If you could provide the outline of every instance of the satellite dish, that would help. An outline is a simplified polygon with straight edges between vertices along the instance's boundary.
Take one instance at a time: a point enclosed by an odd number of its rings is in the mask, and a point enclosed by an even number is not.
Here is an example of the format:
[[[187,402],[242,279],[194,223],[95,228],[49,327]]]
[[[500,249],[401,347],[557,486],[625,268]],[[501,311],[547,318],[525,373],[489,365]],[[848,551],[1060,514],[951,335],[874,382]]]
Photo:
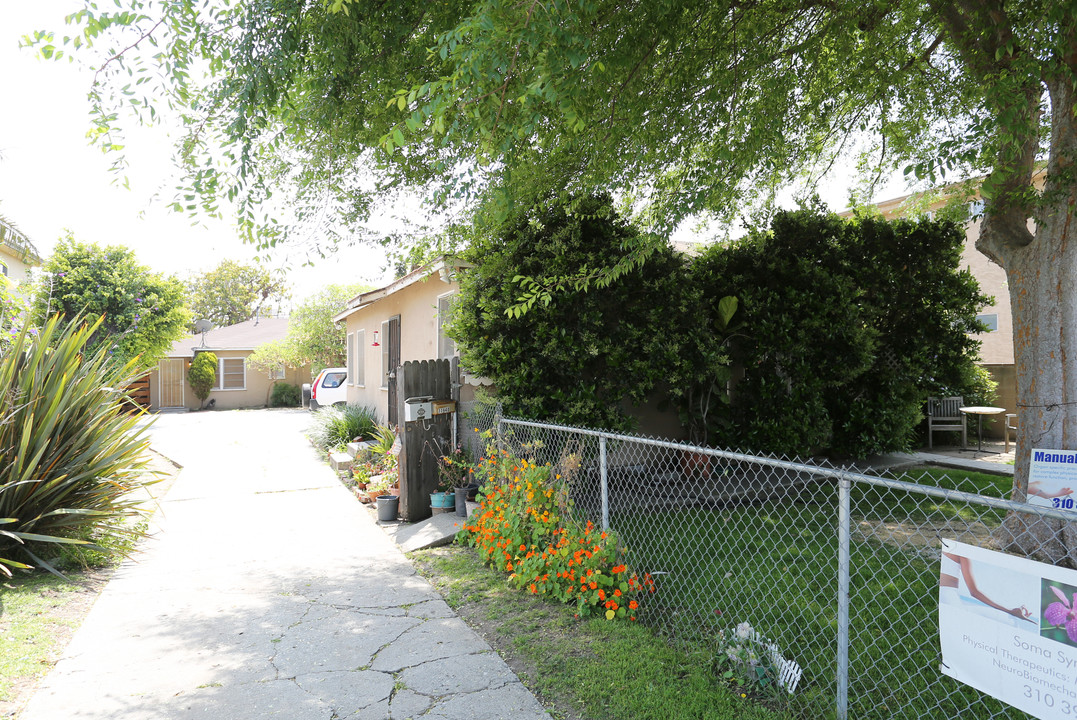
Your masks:
[[[194,328],[196,332],[201,333],[214,329],[215,325],[212,320],[204,319],[200,319],[194,322]]]

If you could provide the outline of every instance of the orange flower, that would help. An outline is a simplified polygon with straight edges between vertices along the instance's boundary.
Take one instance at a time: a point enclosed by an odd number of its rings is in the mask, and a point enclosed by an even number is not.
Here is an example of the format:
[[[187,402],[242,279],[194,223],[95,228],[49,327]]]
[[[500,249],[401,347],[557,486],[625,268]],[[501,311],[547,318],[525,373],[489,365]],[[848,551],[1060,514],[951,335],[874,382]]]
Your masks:
[[[597,589],[597,583],[592,581],[590,584],[590,587],[592,590]]]
[[[626,565],[620,565],[612,568],[612,573],[615,574],[622,573],[626,571]]]
[[[605,600],[606,598],[604,590],[600,589],[598,591],[598,595],[600,600]]]
[[[620,597],[622,594],[620,589],[615,589],[614,592],[614,596],[616,597]]]
[[[638,605],[637,601],[635,600],[631,600],[628,605],[629,609],[633,610],[637,609]]]
[[[530,590],[532,594],[537,594],[537,588],[536,586],[533,582],[530,586]]]

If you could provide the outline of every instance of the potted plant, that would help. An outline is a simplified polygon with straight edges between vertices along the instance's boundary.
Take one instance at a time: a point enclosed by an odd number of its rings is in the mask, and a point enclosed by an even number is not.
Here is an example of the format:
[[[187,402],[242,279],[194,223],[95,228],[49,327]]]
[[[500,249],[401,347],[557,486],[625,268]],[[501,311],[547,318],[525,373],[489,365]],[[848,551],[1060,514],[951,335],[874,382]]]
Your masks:
[[[376,502],[378,497],[389,495],[390,482],[380,475],[377,479],[373,479],[367,485],[367,493],[371,502]]]
[[[471,462],[466,450],[462,446],[458,445],[438,459],[439,480],[442,485],[453,490],[455,497],[456,515],[466,517],[467,512],[466,507],[472,471]]]

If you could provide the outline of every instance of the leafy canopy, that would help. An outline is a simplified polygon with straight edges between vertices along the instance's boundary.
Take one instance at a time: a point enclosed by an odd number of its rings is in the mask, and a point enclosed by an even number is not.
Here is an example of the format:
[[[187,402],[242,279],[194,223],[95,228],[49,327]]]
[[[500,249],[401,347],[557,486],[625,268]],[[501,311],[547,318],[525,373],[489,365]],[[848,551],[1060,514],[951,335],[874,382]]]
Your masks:
[[[119,246],[102,246],[79,242],[69,235],[58,243],[52,255],[45,264],[36,288],[32,311],[34,321],[40,325],[57,313],[69,318],[101,316],[102,320],[87,344],[91,352],[104,345],[111,356],[123,362],[136,359],[145,367],[151,366],[167,353],[174,341],[184,336],[188,317],[183,286],[179,280],[154,273],[139,263],[132,250]]]
[[[224,260],[216,268],[196,276],[187,283],[188,303],[194,319],[209,319],[219,326],[228,326],[252,319],[266,306],[280,305],[287,297],[287,283],[281,277],[276,276],[263,266],[243,264],[230,260]]]
[[[189,131],[177,151],[186,174],[177,209],[218,211],[221,202],[237,202],[249,231],[272,243],[289,228],[260,222],[255,209],[277,188],[290,195],[299,220],[325,225],[325,212],[347,224],[367,216],[373,201],[404,185],[432,190],[441,202],[491,207],[499,220],[556,188],[578,198],[599,187],[630,199],[644,230],[667,231],[693,212],[729,212],[814,167],[816,179],[829,165],[829,152],[861,130],[880,140],[873,169],[899,163],[932,180],[944,172],[994,172],[984,194],[1027,206],[1029,161],[1049,144],[1052,114],[1071,112],[1062,90],[1077,78],[1073,7],[1067,0],[995,0],[979,3],[761,1],[753,2],[678,0],[537,0],[525,3],[473,2],[387,3],[370,0],[223,2],[120,0],[119,5],[87,0],[85,9],[68,18],[73,29],[60,39],[42,31],[27,40],[52,58],[72,46],[96,66],[94,135],[105,148],[122,152],[121,111],[149,122],[163,103],[179,111]]]
[[[330,285],[299,303],[290,316],[288,334],[284,340],[266,343],[258,347],[248,358],[248,364],[257,369],[270,370],[281,366],[302,367],[309,364],[314,374],[326,367],[343,366],[346,356],[346,329],[333,321],[333,317],[343,310],[348,300],[372,288],[361,284]]]
[[[462,275],[459,300],[455,302],[451,333],[461,344],[462,361],[471,371],[495,380],[499,397],[510,412],[530,417],[609,428],[623,428],[631,425],[625,402],[644,403],[661,381],[667,380],[678,362],[680,346],[692,339],[669,330],[681,327],[693,313],[686,290],[687,264],[669,248],[655,252],[644,264],[623,277],[588,292],[568,291],[533,305],[527,313],[509,312],[517,303],[520,290],[515,278],[526,275],[539,282],[584,268],[600,267],[622,254],[624,245],[632,243],[639,232],[615,213],[608,195],[561,203],[553,200],[512,217],[497,233],[473,245],[464,257],[476,266]]]

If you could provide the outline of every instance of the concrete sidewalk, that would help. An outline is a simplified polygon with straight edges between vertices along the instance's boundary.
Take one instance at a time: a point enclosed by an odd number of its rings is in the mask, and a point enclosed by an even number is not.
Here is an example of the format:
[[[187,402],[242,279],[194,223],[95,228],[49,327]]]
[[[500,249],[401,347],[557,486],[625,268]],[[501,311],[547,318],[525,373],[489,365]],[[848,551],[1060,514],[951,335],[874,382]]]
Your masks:
[[[59,662],[19,717],[23,720],[86,718],[129,720],[205,718],[240,720],[276,717],[297,720],[416,718],[546,718],[541,705],[483,640],[470,630],[449,608],[313,452],[301,434],[309,419],[305,411],[232,411],[160,416],[153,432],[155,449],[184,467],[162,503],[143,551],[117,571]]]

